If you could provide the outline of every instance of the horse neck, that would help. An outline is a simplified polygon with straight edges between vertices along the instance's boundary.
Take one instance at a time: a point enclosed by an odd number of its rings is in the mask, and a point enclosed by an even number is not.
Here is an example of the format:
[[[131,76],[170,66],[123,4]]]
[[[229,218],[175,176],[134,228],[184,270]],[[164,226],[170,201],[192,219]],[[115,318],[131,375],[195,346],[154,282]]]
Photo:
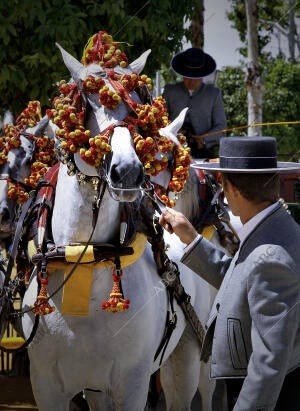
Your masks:
[[[80,185],[77,180],[76,176],[69,176],[67,173],[67,166],[61,164],[56,188],[55,201],[52,220],[52,231],[55,244],[62,245],[79,242],[84,244],[89,238],[93,229],[93,206],[94,198],[96,193],[90,184]],[[119,225],[119,203],[111,198],[108,192],[106,191],[100,205],[97,222],[94,231],[92,241],[101,243],[104,242],[110,242],[118,235]]]

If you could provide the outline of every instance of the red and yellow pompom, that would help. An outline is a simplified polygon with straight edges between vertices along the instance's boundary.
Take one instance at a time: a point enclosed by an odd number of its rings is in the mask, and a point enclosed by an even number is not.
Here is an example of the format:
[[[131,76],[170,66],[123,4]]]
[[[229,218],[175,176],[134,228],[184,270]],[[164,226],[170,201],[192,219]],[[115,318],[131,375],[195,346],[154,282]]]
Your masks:
[[[130,302],[128,299],[124,299],[123,292],[122,294],[120,285],[122,274],[122,270],[119,270],[119,275],[116,275],[115,270],[114,268],[112,271],[113,286],[112,291],[110,294],[109,300],[102,303],[102,309],[105,311],[113,312],[113,313],[117,312],[126,311],[129,307]]]
[[[113,41],[113,37],[105,31],[99,31],[88,40],[87,44],[84,49],[82,59],[82,63],[86,66],[92,63],[96,63],[103,67],[108,68],[113,68],[119,65],[120,67],[124,68],[128,66],[128,60],[126,54],[118,48],[118,43]]]

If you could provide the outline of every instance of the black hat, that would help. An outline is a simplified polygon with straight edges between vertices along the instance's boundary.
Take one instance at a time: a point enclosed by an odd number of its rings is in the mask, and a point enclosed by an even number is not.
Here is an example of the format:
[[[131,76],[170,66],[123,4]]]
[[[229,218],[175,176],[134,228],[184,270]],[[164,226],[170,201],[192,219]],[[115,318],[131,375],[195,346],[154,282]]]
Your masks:
[[[220,139],[219,162],[197,162],[191,165],[192,167],[206,170],[236,173],[272,173],[281,172],[300,171],[300,163],[292,162],[277,162],[277,154],[276,139],[273,137],[224,137]]]
[[[177,54],[172,58],[171,63],[171,67],[175,73],[188,78],[193,78],[195,79],[205,77],[211,74],[215,71],[216,67],[216,63],[214,59],[209,55],[205,53],[202,49],[198,48],[190,48]]]

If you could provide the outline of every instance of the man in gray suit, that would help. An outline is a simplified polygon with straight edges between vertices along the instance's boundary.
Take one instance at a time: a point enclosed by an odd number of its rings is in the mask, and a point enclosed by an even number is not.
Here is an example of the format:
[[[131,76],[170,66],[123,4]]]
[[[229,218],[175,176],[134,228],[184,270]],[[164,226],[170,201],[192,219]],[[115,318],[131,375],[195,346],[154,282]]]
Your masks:
[[[219,289],[208,320],[205,326],[206,331],[200,359],[206,362],[210,360],[211,378],[226,380],[229,410],[238,411],[300,411],[300,227],[293,219],[279,201],[279,173],[289,171],[300,171],[300,163],[285,162],[277,162],[276,139],[271,137],[227,137],[220,140],[220,163],[198,163],[193,166],[211,172],[216,171],[221,172],[222,184],[226,198],[234,215],[239,215],[243,225],[240,232],[240,246],[235,256],[230,258],[196,232],[194,228],[182,214],[172,210],[164,211],[160,218],[160,222],[169,232],[177,234],[183,243],[188,244],[181,261],[214,286]]]
[[[220,131],[226,128],[227,124],[223,101],[220,89],[211,84],[207,84],[202,80],[216,71],[216,62],[211,56],[199,48],[190,48],[175,55],[171,61],[171,67],[174,72],[183,78],[181,82],[166,85],[164,89],[163,96],[165,98],[170,120],[173,121],[185,107],[189,108],[181,131],[186,136],[194,158],[215,158],[214,148],[218,147],[219,139],[224,134]]]

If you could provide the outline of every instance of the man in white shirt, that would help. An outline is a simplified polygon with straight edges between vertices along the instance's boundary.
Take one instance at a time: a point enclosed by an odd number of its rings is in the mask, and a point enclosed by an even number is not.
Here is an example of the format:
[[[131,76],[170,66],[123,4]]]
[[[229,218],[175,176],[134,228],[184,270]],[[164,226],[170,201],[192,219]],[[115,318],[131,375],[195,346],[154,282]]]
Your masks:
[[[278,201],[279,197],[279,173],[286,171],[300,171],[300,163],[290,163],[277,162],[276,140],[271,137],[227,137],[220,140],[220,163],[199,163],[192,166],[206,170],[221,172],[224,193],[234,215],[239,215],[243,226],[240,233],[241,245],[233,258],[227,256],[199,234],[181,213],[170,210],[163,213],[159,221],[169,232],[177,234],[183,243],[188,244],[181,261],[219,290],[205,328],[206,332],[201,355],[203,361],[210,360],[211,378],[224,379],[227,385],[228,409],[236,411],[295,411],[300,409],[300,256],[299,248],[300,240],[300,227]]]

